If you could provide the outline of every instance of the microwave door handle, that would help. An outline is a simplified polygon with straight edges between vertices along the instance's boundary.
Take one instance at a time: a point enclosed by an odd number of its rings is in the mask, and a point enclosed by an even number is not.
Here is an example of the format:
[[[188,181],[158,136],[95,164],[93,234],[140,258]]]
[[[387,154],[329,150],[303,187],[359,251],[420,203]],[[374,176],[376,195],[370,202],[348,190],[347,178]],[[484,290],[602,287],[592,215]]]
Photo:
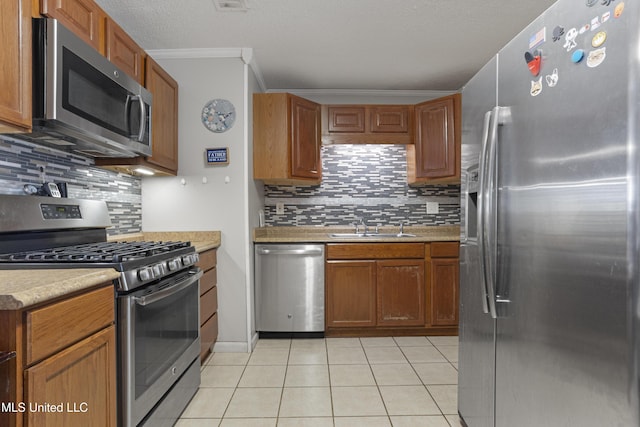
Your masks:
[[[139,99],[139,96],[128,94],[125,103],[124,115],[124,119],[126,127],[129,132],[131,131],[130,126],[130,116],[132,101],[135,101]],[[137,135],[135,135],[129,134],[129,137],[133,137]]]
[[[140,108],[140,125],[139,129],[138,134],[130,134],[130,137],[135,138],[139,142],[143,142],[146,131],[146,123],[145,119],[146,115],[146,105],[144,101],[141,96],[137,95],[127,95],[127,98],[125,102],[125,123],[129,129],[130,127],[130,121],[129,121],[131,105],[132,101],[138,101]]]
[[[196,270],[192,270],[186,279],[182,280],[170,287],[148,295],[133,298],[136,304],[144,307],[167,298],[188,287],[199,280],[202,277],[203,273],[200,269],[195,273]]]
[[[140,128],[139,133],[137,137],[137,141],[139,142],[143,142],[146,131],[146,120],[145,120],[147,112],[146,111],[146,105],[142,97],[143,96],[137,96],[137,100],[139,101],[140,109]]]

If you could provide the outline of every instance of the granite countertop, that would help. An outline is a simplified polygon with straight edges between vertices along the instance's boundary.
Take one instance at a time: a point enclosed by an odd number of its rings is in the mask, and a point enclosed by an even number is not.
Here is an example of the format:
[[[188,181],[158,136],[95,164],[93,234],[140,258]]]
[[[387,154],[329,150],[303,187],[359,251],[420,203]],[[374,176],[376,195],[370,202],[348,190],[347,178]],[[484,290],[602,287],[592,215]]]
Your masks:
[[[414,234],[416,237],[329,237],[333,233],[350,233],[354,232],[354,227],[263,227],[254,229],[253,237],[254,243],[295,243],[299,242],[318,243],[341,243],[348,242],[352,243],[371,242],[423,242],[446,241],[460,241],[460,226],[430,226],[420,227],[412,226],[403,228],[405,233]],[[380,227],[379,233],[398,233],[398,227]]]
[[[105,268],[89,268],[85,269],[70,269],[40,270],[36,269],[28,270],[0,270],[0,310],[16,310],[53,299],[58,297],[101,284],[109,282],[119,277],[119,273],[115,269]]]
[[[117,279],[121,275],[116,270],[108,268],[88,268],[84,269],[40,269],[0,270],[0,310],[16,310],[46,301]],[[141,240],[164,241],[190,241],[198,252],[220,247],[221,241],[221,231],[211,231],[209,232],[154,232],[112,236],[108,241],[130,241]]]
[[[139,240],[156,241],[189,241],[195,248],[197,252],[202,252],[206,250],[218,248],[221,244],[221,231],[188,231],[186,232],[146,232],[122,235],[109,236],[109,241],[135,241]]]

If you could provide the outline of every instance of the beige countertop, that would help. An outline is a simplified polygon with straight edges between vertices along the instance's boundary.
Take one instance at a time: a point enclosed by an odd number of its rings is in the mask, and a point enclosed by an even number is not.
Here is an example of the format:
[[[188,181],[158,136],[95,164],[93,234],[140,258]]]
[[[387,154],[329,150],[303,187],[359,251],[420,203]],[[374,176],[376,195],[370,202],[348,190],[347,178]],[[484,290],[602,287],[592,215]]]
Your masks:
[[[263,227],[254,229],[253,237],[254,243],[301,243],[305,242],[312,243],[341,243],[348,242],[352,243],[369,242],[423,242],[446,241],[460,241],[460,226],[438,226],[416,227],[404,227],[404,233],[414,234],[415,237],[346,237],[338,238],[329,236],[333,233],[350,233],[354,232],[354,227]],[[399,231],[398,227],[380,227],[379,233],[395,233]]]
[[[88,269],[22,270],[0,270],[0,310],[14,310],[23,308],[101,284],[107,283],[119,277],[119,273],[115,269],[105,268],[96,269],[90,268]]]
[[[139,240],[156,241],[189,241],[195,247],[197,252],[202,252],[209,249],[218,248],[221,244],[221,231],[188,231],[186,232],[148,232],[111,236],[107,239],[110,241],[135,241]]]
[[[34,269],[12,270],[0,270],[0,310],[14,310],[40,303],[117,279],[120,275],[115,269],[102,269],[89,268],[87,269],[58,269],[46,270]],[[219,247],[221,243],[221,231],[211,231],[209,232],[153,232],[114,236],[108,239],[112,241],[130,241],[141,240],[164,241],[190,241],[198,252]]]

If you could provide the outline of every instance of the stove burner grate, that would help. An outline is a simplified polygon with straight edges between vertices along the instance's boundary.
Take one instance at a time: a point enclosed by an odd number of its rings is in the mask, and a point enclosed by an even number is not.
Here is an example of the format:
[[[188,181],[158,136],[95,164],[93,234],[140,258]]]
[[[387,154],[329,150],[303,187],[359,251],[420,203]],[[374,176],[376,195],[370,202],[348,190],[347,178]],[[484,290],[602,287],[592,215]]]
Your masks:
[[[0,254],[0,263],[19,263],[23,262],[36,263],[63,263],[67,262],[78,263],[119,263],[137,260],[156,255],[170,252],[182,248],[190,246],[190,242],[155,242],[143,241],[141,242],[102,242],[53,248],[49,249],[5,254]]]

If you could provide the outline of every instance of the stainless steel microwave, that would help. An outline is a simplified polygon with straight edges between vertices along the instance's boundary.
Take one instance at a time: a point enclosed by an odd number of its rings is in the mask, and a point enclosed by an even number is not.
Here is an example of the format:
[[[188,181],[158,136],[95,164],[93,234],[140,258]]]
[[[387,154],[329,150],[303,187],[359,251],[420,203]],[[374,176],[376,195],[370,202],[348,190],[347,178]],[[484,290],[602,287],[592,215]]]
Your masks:
[[[39,18],[33,21],[33,133],[22,136],[31,141],[66,151],[76,152],[93,157],[131,157],[151,155],[151,121],[152,95],[135,80],[122,71],[56,20]]]

